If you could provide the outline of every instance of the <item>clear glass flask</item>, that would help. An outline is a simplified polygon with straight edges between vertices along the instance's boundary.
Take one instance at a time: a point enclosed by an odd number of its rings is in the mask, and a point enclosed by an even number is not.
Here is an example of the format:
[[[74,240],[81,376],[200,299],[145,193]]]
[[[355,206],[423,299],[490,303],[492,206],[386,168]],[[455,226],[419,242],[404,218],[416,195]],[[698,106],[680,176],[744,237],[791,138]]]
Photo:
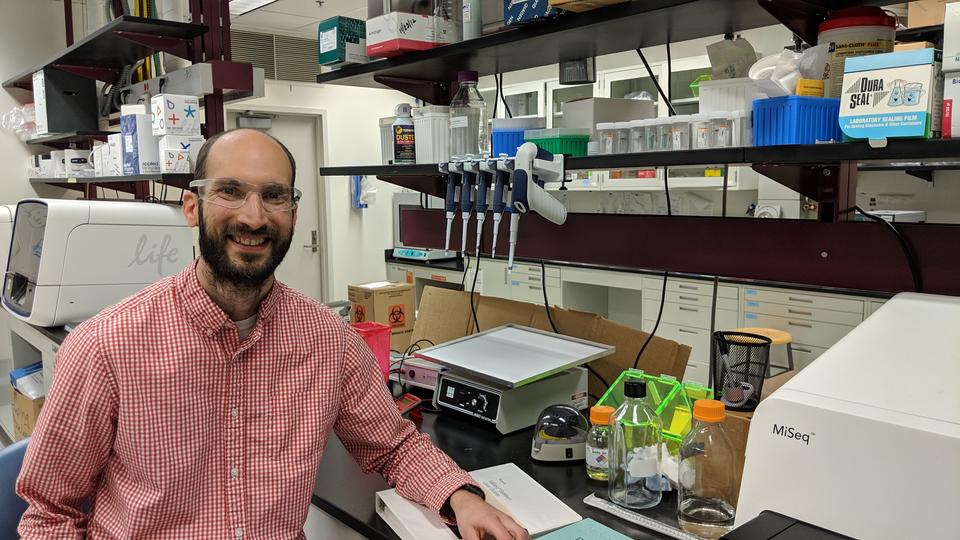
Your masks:
[[[660,489],[662,425],[659,418],[646,402],[646,382],[630,380],[624,383],[625,400],[616,411],[611,421],[610,434],[610,468],[608,484],[608,497],[610,501],[627,508],[636,509],[650,508],[659,504],[662,496]]]
[[[486,103],[477,88],[478,73],[474,71],[460,71],[458,75],[459,88],[450,105],[450,154],[452,158],[463,159],[466,155],[471,154],[482,158],[489,157],[490,151],[490,140],[488,132],[488,112]]]
[[[715,400],[697,400],[694,404],[693,415],[695,422],[690,432],[685,436],[680,450],[678,508],[678,521],[683,530],[706,539],[719,539],[733,528],[735,516],[735,501],[737,486],[734,476],[737,461],[735,452],[731,442],[724,430],[725,408],[722,402]]]

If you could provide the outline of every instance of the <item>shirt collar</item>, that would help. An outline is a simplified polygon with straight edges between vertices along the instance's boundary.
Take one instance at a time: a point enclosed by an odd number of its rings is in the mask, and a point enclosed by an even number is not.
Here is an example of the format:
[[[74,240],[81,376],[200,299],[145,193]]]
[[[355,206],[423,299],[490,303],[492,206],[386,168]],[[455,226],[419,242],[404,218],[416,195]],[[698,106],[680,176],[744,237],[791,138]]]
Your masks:
[[[204,329],[218,331],[230,320],[229,316],[213,301],[199,283],[197,272],[198,259],[178,274],[175,279],[175,286],[183,306],[187,313],[197,325]],[[275,313],[282,297],[284,286],[274,279],[274,284],[261,302],[258,311],[258,318],[265,320],[271,318]]]

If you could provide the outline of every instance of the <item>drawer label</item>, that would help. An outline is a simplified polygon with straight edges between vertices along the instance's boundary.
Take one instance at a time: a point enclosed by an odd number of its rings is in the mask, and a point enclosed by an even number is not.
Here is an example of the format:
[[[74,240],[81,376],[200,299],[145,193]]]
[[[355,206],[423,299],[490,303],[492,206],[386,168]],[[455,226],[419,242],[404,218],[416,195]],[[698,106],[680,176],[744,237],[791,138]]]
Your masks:
[[[756,301],[747,301],[746,304],[749,307],[757,308],[760,307],[760,303]]]
[[[745,313],[744,318],[750,320],[754,320],[758,319],[758,318],[757,314],[753,313]]]
[[[748,288],[746,289],[744,289],[745,294],[754,296],[757,295],[758,291],[756,289]]]

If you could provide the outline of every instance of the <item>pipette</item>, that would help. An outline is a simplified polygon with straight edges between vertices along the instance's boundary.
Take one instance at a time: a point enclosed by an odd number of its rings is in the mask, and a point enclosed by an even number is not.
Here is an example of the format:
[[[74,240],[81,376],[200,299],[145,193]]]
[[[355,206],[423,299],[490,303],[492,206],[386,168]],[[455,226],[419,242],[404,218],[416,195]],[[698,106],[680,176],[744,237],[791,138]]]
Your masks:
[[[547,193],[543,188],[543,183],[547,181],[558,181],[564,177],[564,164],[563,155],[554,155],[537,147],[534,143],[527,142],[520,146],[515,159],[512,183],[512,206],[508,263],[507,268],[512,270],[518,233],[520,215],[533,211],[559,226],[564,223],[566,218],[566,209],[562,203]]]
[[[477,222],[476,245],[476,249],[475,253],[479,256],[484,221],[487,208],[487,195],[494,175],[497,171],[496,166],[496,160],[491,159],[487,159],[480,162],[479,166],[480,170],[478,179],[476,201],[475,207]]]
[[[477,182],[477,176],[479,172],[478,162],[473,160],[462,162],[463,176],[460,197],[460,205],[462,221],[461,248],[461,253],[466,253],[469,220],[474,207],[474,187]],[[472,160],[472,155],[467,157]]]
[[[500,224],[504,210],[506,209],[505,192],[509,187],[513,165],[513,160],[502,156],[497,161],[492,208],[493,216],[493,228],[492,251],[491,256],[495,257]]]
[[[460,186],[461,178],[461,165],[457,162],[450,162],[448,163],[441,163],[439,166],[441,172],[446,173],[447,177],[447,182],[445,198],[446,224],[445,240],[444,249],[449,251],[452,225],[455,216],[457,188]]]

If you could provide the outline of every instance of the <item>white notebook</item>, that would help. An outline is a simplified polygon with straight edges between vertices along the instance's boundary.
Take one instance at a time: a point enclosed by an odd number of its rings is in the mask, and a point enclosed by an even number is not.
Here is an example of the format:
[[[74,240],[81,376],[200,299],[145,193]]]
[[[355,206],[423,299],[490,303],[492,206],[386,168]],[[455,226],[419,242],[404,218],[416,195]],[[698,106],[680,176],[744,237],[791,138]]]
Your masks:
[[[471,472],[474,479],[481,485],[488,503],[511,516],[535,537],[579,521],[583,518],[515,465],[509,463]],[[394,488],[376,493],[376,511],[402,540],[422,540],[445,539],[456,540],[456,536],[442,520],[425,507],[403,498]]]

